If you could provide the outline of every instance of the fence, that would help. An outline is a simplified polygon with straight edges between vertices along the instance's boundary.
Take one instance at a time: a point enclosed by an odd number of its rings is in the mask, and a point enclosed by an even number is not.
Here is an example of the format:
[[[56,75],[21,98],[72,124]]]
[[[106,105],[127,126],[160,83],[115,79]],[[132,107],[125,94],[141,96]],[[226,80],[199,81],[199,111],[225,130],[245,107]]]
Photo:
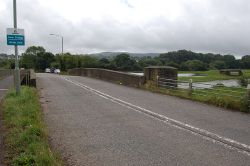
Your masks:
[[[208,101],[212,103],[216,103],[217,105],[240,109],[238,107],[242,108],[245,104],[248,108],[250,105],[250,85],[248,88],[238,87],[227,87],[222,84],[214,84],[206,83],[192,82],[192,80],[188,81],[183,81],[164,78],[158,77],[157,82],[157,86],[161,88],[167,89],[173,93],[177,93],[183,96],[188,96],[186,97],[198,99],[204,101]]]

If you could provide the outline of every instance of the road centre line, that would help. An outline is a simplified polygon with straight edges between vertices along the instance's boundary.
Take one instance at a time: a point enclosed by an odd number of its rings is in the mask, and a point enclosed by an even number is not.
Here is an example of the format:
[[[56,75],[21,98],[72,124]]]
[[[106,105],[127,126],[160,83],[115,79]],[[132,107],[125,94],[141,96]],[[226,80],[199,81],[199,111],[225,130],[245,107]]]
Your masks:
[[[0,89],[0,91],[8,91],[8,89]]]
[[[200,136],[204,139],[208,140],[214,143],[217,143],[233,150],[237,150],[238,152],[243,153],[249,156],[250,156],[250,146],[243,143],[238,142],[229,138],[225,137],[219,135],[197,127],[187,124],[157,113],[151,111],[136,105],[129,103],[118,98],[114,97],[95,89],[76,81],[73,81],[64,77],[61,77],[65,80],[73,84],[91,92],[101,97],[111,101],[125,107],[148,116],[155,119],[159,120],[169,125],[182,130],[187,131],[193,134],[193,135]]]

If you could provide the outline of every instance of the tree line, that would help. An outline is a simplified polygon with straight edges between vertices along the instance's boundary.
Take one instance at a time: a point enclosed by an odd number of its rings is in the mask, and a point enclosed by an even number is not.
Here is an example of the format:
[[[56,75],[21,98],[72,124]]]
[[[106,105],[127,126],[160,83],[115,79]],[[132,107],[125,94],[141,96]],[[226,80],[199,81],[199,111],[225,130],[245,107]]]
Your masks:
[[[66,71],[73,68],[102,68],[121,71],[142,71],[144,67],[151,66],[161,66],[165,65],[175,67],[180,70],[189,71],[201,71],[213,69],[250,69],[250,55],[243,56],[241,59],[237,59],[232,55],[224,55],[208,53],[207,54],[199,53],[191,52],[193,51],[182,50],[165,53],[158,56],[153,57],[149,56],[139,57],[133,57],[128,54],[124,53],[111,57],[99,57],[87,55],[73,55],[69,53],[55,55],[51,53],[46,51],[43,47],[37,46],[31,46],[21,55],[20,60],[20,66],[27,69],[32,68],[39,72],[43,71],[47,68],[52,68],[52,67],[61,69],[62,71]],[[14,68],[14,59],[0,59],[0,68]]]

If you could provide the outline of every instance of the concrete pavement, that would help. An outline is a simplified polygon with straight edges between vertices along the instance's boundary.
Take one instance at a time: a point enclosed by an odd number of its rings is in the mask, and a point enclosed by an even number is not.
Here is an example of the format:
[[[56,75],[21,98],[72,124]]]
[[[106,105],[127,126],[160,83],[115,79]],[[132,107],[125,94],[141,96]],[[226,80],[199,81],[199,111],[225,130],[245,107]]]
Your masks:
[[[44,116],[49,128],[51,141],[54,148],[62,152],[63,156],[70,165],[183,165],[249,165],[250,161],[250,153],[248,150],[250,143],[250,131],[248,127],[250,124],[250,115],[228,111],[215,107],[199,103],[168,96],[156,94],[136,89],[113,84],[99,80],[82,77],[61,76],[49,74],[38,74],[38,87],[41,91],[41,95],[44,109]],[[219,136],[218,140],[210,135],[205,135],[206,133]],[[194,131],[189,129],[188,127],[193,127]],[[168,119],[163,120],[160,117]],[[159,115],[159,117],[151,115]]]

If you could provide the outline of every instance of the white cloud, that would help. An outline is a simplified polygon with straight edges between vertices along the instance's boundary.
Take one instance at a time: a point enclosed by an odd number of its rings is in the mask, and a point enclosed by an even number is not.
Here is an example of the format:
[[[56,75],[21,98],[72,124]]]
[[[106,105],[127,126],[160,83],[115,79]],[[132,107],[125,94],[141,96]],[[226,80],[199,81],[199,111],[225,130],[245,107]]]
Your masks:
[[[145,52],[158,52],[181,49],[187,49],[195,51],[226,53],[241,55],[249,54],[250,50],[248,43],[250,43],[250,2],[246,0],[174,0],[81,0],[23,0],[18,2],[18,25],[26,30],[27,46],[34,45],[41,45],[50,51],[55,52],[60,52],[60,39],[48,35],[51,33],[58,33],[63,35],[65,39],[65,50],[75,53],[86,53],[100,51],[122,51]],[[0,52],[10,52],[14,49],[5,45],[5,28],[12,26],[12,1],[6,0],[0,1]],[[22,51],[27,47],[21,48]]]

